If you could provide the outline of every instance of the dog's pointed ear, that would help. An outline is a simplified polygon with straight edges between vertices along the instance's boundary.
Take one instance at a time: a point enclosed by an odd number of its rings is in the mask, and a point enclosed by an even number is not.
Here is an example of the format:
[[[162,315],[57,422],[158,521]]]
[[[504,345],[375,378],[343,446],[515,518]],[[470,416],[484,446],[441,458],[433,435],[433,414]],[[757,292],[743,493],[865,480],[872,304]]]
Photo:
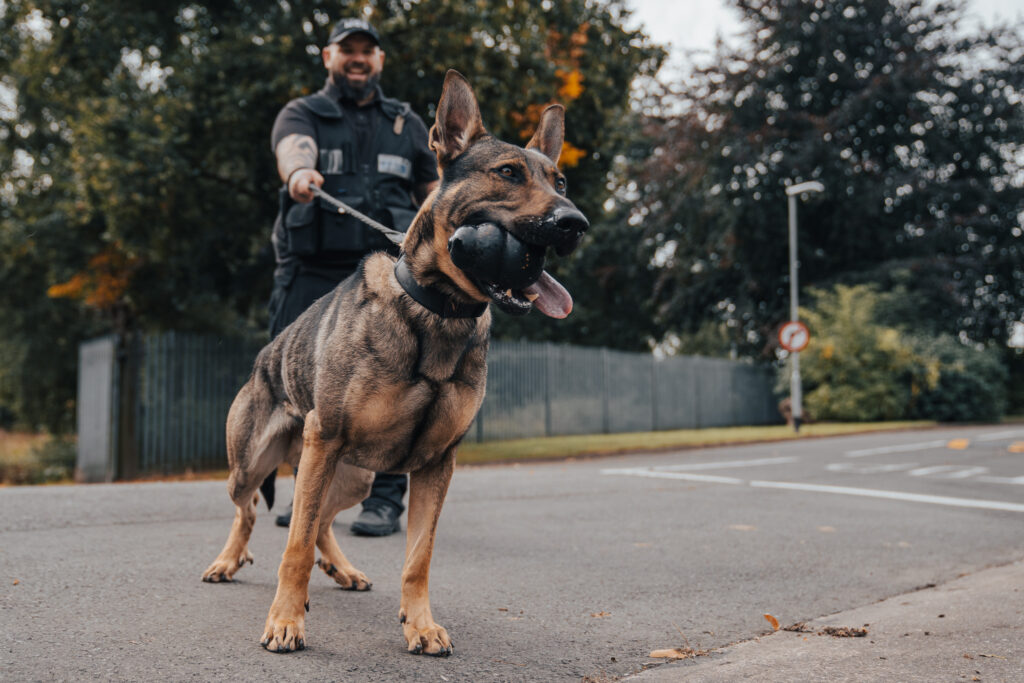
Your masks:
[[[549,158],[557,165],[562,149],[564,137],[564,116],[565,110],[563,106],[558,104],[554,104],[547,107],[541,115],[538,127],[530,141],[526,146],[527,149],[536,149]]]
[[[464,152],[474,140],[486,134],[482,121],[479,107],[471,86],[461,74],[454,70],[449,70],[446,75],[442,93],[437,109],[435,122],[430,131],[429,146],[436,153],[439,163],[443,166],[448,164]]]

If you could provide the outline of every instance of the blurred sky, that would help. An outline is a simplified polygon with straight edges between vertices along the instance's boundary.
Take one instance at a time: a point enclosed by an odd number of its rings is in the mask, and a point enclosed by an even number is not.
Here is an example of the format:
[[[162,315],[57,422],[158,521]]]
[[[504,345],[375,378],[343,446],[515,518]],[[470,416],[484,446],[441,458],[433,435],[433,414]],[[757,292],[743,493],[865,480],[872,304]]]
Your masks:
[[[737,37],[741,29],[737,13],[726,0],[627,0],[634,11],[630,27],[642,26],[655,42],[671,46],[673,53],[668,67],[673,70],[682,68],[684,52],[688,50],[712,50],[717,35],[721,35],[728,42]],[[968,0],[967,7],[969,18],[989,26],[999,23],[1019,22],[1024,21],[1024,2],[1020,0]]]

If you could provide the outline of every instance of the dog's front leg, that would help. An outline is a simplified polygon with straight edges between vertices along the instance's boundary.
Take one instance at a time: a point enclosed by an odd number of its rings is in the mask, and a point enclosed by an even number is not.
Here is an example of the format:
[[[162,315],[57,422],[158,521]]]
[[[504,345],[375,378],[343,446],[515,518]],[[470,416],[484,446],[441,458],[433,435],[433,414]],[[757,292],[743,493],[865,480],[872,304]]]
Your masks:
[[[319,420],[314,409],[307,416],[303,433],[303,448],[296,480],[292,515],[287,544],[279,570],[279,581],[276,595],[269,612],[261,642],[267,650],[282,653],[305,649],[304,614],[308,607],[308,586],[313,565],[322,504],[333,477],[340,444],[322,440]]]
[[[409,502],[406,557],[402,578],[402,591],[400,617],[409,652],[416,654],[423,653],[438,656],[451,655],[452,643],[445,629],[433,621],[429,601],[428,578],[437,522],[452,474],[455,460],[455,449],[452,448],[437,462],[422,470],[411,473]]]

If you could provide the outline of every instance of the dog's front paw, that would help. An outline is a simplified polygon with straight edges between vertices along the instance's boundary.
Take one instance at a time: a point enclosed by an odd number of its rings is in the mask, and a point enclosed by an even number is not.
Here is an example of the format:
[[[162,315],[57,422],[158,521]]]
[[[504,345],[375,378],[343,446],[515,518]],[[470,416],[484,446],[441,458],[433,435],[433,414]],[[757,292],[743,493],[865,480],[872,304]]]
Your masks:
[[[369,591],[372,587],[372,582],[367,578],[365,574],[350,565],[340,567],[322,558],[317,560],[317,565],[329,576],[345,590],[362,591]]]
[[[264,632],[259,643],[269,651],[279,653],[287,653],[305,649],[304,630],[304,618],[294,619],[268,617]]]
[[[253,556],[246,547],[241,555],[236,558],[219,556],[205,571],[202,578],[204,582],[216,583],[233,581],[233,575],[246,563],[252,564],[254,560]]]
[[[400,619],[403,625],[403,630],[408,646],[408,651],[412,654],[425,654],[433,656],[450,656],[453,652],[453,644],[445,628],[434,622],[429,617],[415,621],[407,618],[405,612],[400,612]]]

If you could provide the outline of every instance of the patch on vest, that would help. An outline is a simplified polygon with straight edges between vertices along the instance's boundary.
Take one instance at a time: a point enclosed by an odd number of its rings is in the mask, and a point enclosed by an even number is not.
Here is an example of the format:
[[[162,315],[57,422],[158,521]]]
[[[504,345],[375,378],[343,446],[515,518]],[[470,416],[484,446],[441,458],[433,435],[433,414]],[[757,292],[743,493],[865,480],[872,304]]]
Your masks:
[[[343,165],[343,150],[339,149],[320,149],[320,169],[322,174],[338,174],[342,173]]]
[[[386,154],[380,154],[378,157],[378,173],[393,175],[406,179],[412,179],[412,162],[408,159],[396,155]]]

